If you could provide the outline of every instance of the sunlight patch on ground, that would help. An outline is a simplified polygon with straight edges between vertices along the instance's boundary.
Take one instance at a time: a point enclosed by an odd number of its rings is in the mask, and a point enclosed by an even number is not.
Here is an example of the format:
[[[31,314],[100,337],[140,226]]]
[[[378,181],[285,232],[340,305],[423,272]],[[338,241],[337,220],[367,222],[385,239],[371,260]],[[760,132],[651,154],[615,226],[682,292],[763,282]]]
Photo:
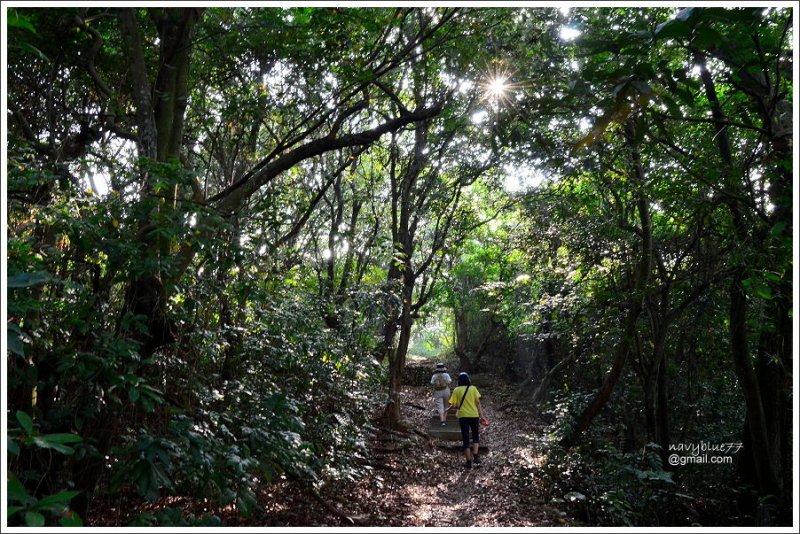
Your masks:
[[[451,497],[448,498],[450,478],[444,470],[442,474],[443,482],[435,486],[411,484],[405,486],[404,491],[413,503],[412,514],[418,524],[430,526],[438,526],[451,524],[460,514],[465,503],[453,502]]]
[[[427,485],[412,485],[406,485],[406,493],[413,498],[418,499],[426,499],[430,497],[431,493],[436,493],[431,491],[431,487]]]
[[[530,465],[534,465],[538,467],[542,466],[544,462],[544,457],[534,450],[529,446],[519,446],[511,449],[512,456],[516,457],[524,461],[525,464]]]

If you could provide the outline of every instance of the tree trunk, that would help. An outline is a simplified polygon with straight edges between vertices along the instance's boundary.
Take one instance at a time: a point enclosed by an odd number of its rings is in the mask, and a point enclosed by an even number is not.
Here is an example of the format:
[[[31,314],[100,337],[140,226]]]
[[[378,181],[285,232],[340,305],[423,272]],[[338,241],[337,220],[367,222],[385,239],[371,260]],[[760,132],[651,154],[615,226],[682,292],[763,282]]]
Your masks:
[[[137,141],[139,156],[150,162],[178,162],[182,143],[184,118],[188,97],[188,74],[191,56],[191,41],[194,27],[203,10],[194,8],[176,9],[151,9],[150,14],[156,23],[160,42],[159,65],[154,84],[151,84],[144,53],[145,48],[135,9],[128,8],[120,10],[119,16],[121,32],[130,61],[131,76],[136,105]],[[158,348],[175,340],[174,326],[167,313],[168,283],[172,276],[167,266],[171,265],[171,243],[164,239],[152,239],[152,220],[146,215],[140,222],[139,236],[142,253],[160,267],[132,279],[126,290],[120,326],[135,340],[140,341],[143,359],[151,356]],[[145,193],[156,194],[154,184],[158,179],[146,167],[142,169],[143,189]],[[155,209],[171,209],[177,197],[177,190],[157,193],[162,199]],[[144,316],[146,329],[142,332],[129,326],[134,316]]]
[[[132,90],[136,106],[137,146],[140,157],[149,162],[178,159],[188,90],[188,71],[190,59],[190,46],[193,29],[203,10],[194,8],[168,9],[158,27],[161,46],[155,101],[151,98],[152,92],[144,51],[144,39],[140,30],[135,9],[125,8],[118,11],[120,31],[129,62]],[[175,340],[173,325],[167,314],[168,289],[164,286],[167,275],[161,267],[131,278],[125,290],[123,305],[117,324],[117,332],[140,343],[140,355],[142,360],[149,358],[158,348]],[[111,422],[104,423],[110,416],[103,408],[97,418],[98,425],[92,428],[98,454],[90,454],[76,461],[72,467],[77,486],[81,493],[75,503],[76,511],[84,517],[96,484],[103,469],[104,457],[117,434],[117,430]],[[156,265],[169,264],[170,246],[162,239],[153,239],[150,233],[153,223],[147,213],[139,222],[139,246],[144,258],[151,258]],[[145,166],[141,171],[143,195],[153,194],[155,178]],[[168,193],[163,201],[171,207],[170,197],[174,201],[175,191]],[[135,326],[137,318],[143,318],[145,328],[141,330]]]
[[[553,378],[575,359],[575,354],[570,354],[552,367],[549,370],[544,376],[529,400],[534,405],[538,403],[544,399],[548,390],[549,385]],[[519,398],[531,383],[534,379],[530,377],[521,384],[515,396]]]
[[[385,338],[384,342],[388,359],[389,374],[388,381],[388,400],[384,414],[387,425],[391,428],[398,428],[402,426],[401,421],[402,417],[400,395],[402,388],[402,380],[413,324],[411,299],[413,295],[414,284],[413,280],[404,282],[402,293],[402,302],[399,320],[393,320],[392,325],[386,330],[389,334]],[[399,337],[395,346],[394,341],[399,331]]]
[[[750,452],[760,495],[779,495],[777,481],[773,468],[770,451],[767,425],[761,392],[755,372],[749,361],[750,353],[748,345],[748,335],[746,322],[747,310],[747,299],[742,282],[744,276],[740,269],[735,274],[730,287],[730,327],[731,350],[735,372],[744,394],[748,424],[747,428],[752,446]]]
[[[772,445],[772,460],[781,490],[783,507],[787,514],[791,511],[793,503],[793,464],[792,397],[793,341],[791,312],[793,301],[793,291],[789,266],[792,262],[793,208],[792,124],[788,112],[776,117],[764,117],[764,122],[771,125],[774,166],[772,174],[774,178],[769,190],[770,199],[775,207],[770,220],[770,237],[775,240],[777,250],[782,252],[774,256],[777,271],[784,275],[773,286],[774,306],[771,320],[775,327],[775,335],[763,334],[767,350],[759,351],[756,367],[756,372],[763,392],[769,391],[771,395],[770,406],[766,413],[768,430],[774,438]],[[784,108],[791,109],[791,106],[782,101],[775,106],[776,113]],[[782,522],[789,523],[792,519],[787,516]]]
[[[666,370],[666,340],[669,324],[669,320],[659,313],[660,316],[653,319],[654,324],[652,358],[649,367],[646,371],[645,385],[646,413],[648,440],[663,447],[664,421],[668,415],[663,411],[667,410],[666,401],[666,378],[664,374]],[[667,292],[662,290],[662,297],[666,299]],[[662,449],[662,454],[665,460],[666,447]],[[662,311],[667,301],[662,301]]]
[[[642,309],[641,300],[634,297],[630,303],[626,317],[625,324],[621,338],[617,344],[615,356],[611,368],[605,377],[595,397],[579,416],[571,433],[562,438],[560,445],[564,448],[571,448],[583,433],[587,430],[596,416],[609,399],[625,365],[629,352],[629,344],[635,333],[637,321]]]
[[[752,447],[749,452],[758,486],[760,495],[779,495],[778,481],[775,472],[761,390],[758,383],[758,378],[750,362],[750,352],[748,340],[747,317],[748,311],[747,296],[742,282],[747,278],[746,266],[739,261],[735,266],[729,289],[730,300],[729,309],[729,333],[732,358],[735,372],[742,389],[746,407],[747,423],[746,431],[750,434],[749,441]],[[727,204],[732,218],[733,232],[736,242],[742,247],[749,239],[747,225],[736,197],[744,194],[740,181],[734,172],[734,164],[725,116],[717,96],[714,81],[706,65],[704,56],[696,51],[695,62],[701,67],[700,74],[715,123],[715,137],[722,160],[724,184],[733,194]]]
[[[481,361],[486,352],[490,342],[497,329],[503,324],[492,315],[489,318],[489,327],[475,353],[474,357],[470,363],[471,372],[477,372]]]
[[[606,375],[595,397],[578,418],[571,432],[562,438],[560,445],[565,448],[571,448],[591,424],[593,420],[609,399],[626,363],[630,348],[630,344],[636,333],[638,319],[643,307],[643,292],[649,279],[652,263],[652,237],[649,204],[644,191],[644,174],[635,141],[634,123],[630,120],[625,126],[625,136],[630,147],[632,178],[638,186],[637,191],[637,206],[641,227],[641,238],[638,264],[634,273],[634,284],[628,300],[628,309],[621,337],[617,344],[615,356],[611,368]]]
[[[666,468],[670,467],[668,462],[670,439],[670,421],[669,398],[669,380],[667,366],[666,352],[663,350],[659,367],[658,376],[657,399],[656,426],[656,439],[661,448],[662,466]]]

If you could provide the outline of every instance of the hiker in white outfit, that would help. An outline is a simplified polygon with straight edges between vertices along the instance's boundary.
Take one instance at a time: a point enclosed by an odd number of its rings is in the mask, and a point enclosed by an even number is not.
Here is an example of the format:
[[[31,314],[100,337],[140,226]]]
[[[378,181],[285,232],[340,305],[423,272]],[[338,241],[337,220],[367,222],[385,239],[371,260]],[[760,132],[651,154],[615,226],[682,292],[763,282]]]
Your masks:
[[[449,386],[452,380],[443,363],[438,363],[434,372],[431,378],[431,385],[433,388],[433,395],[436,407],[442,426],[446,426],[446,408],[451,392]]]

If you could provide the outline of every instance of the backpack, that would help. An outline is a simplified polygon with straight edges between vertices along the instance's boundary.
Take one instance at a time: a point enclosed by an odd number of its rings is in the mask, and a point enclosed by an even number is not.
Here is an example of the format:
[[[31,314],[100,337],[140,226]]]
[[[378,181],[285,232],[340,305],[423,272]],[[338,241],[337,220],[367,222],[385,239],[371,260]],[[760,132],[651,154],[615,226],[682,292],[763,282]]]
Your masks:
[[[437,373],[437,375],[433,381],[433,388],[437,391],[446,389],[449,386],[445,378],[444,373]]]

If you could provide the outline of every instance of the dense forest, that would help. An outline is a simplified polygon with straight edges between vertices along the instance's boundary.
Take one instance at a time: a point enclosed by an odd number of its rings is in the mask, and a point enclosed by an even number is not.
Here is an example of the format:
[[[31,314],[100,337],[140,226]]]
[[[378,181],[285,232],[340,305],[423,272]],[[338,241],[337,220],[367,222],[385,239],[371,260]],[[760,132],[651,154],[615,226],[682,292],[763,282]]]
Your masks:
[[[592,526],[791,526],[796,517],[793,309],[793,56],[793,7],[345,7],[8,7],[4,179],[6,237],[5,526]],[[460,450],[432,435],[430,374],[438,362],[472,377],[490,417],[483,470],[463,470]]]

